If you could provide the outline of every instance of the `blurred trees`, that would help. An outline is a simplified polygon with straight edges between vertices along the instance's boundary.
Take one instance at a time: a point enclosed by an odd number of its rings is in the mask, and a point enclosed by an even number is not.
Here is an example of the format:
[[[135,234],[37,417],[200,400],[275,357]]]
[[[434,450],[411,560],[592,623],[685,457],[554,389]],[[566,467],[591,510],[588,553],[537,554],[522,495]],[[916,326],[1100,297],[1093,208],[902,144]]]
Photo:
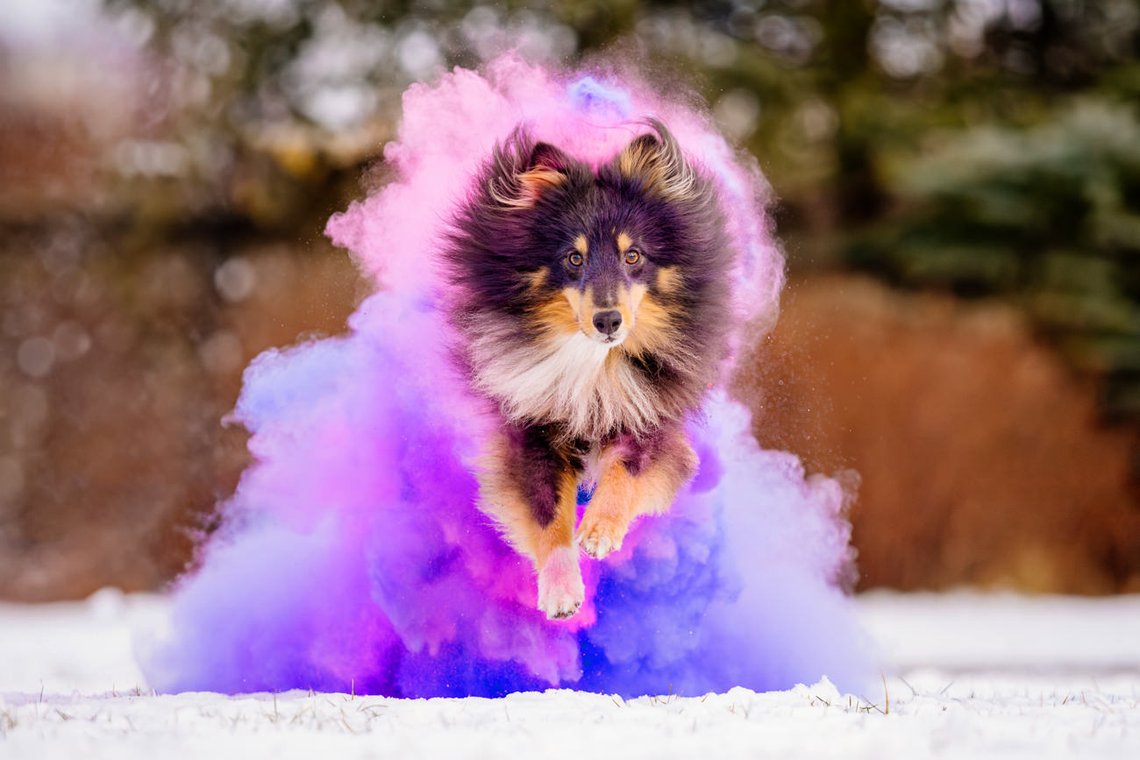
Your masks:
[[[689,75],[727,136],[757,155],[778,199],[777,219],[793,270],[856,268],[899,286],[1013,303],[1075,366],[1103,380],[1102,407],[1118,419],[1140,421],[1140,8],[1135,0],[513,0],[493,3],[449,0],[102,0],[99,10],[65,0],[13,0],[21,6],[0,28],[0,575],[0,594],[49,597],[112,582],[138,588],[170,575],[188,556],[186,529],[202,527],[243,463],[240,442],[216,424],[235,396],[242,366],[258,351],[311,330],[337,330],[360,293],[349,264],[320,241],[324,221],[385,171],[377,161],[398,120],[401,92],[453,65],[475,66],[510,48],[539,61],[572,61],[605,49],[641,57],[662,78]],[[929,328],[899,344],[896,327],[916,318],[902,296],[868,318],[882,326],[882,342],[819,338],[843,373],[833,398],[848,399],[867,357],[895,365],[893,393],[935,381],[919,372],[922,340],[940,340]],[[838,445],[857,435],[890,464],[883,482],[914,484],[890,502],[945,514],[1028,509],[1038,505],[946,497],[934,505],[911,452],[912,481],[895,476],[881,438],[899,437],[899,451],[914,452],[903,426],[861,407],[863,432],[837,425]],[[33,54],[15,30],[37,12],[72,31]],[[835,330],[865,317],[821,318],[830,297],[818,296],[788,329],[808,341],[813,321]],[[119,574],[108,571],[125,535],[153,565],[123,557]],[[994,445],[1024,446],[1033,432],[1009,428]],[[811,386],[791,406],[816,409],[821,395]],[[1068,518],[1096,511],[1073,501],[1054,508]],[[1092,556],[1107,556],[1092,539],[1082,539]]]
[[[430,77],[450,65],[474,66],[511,47],[539,60],[558,61],[609,46],[644,49],[651,58],[690,70],[728,132],[759,154],[781,195],[795,199],[837,187],[841,223],[874,216],[883,206],[877,165],[901,149],[918,147],[931,130],[1004,122],[1020,127],[1046,118],[1060,97],[1085,89],[1111,97],[1134,97],[1140,88],[1136,55],[1140,14],[1133,0],[854,0],[704,0],[695,3],[580,0],[485,3],[451,0],[414,3],[359,0],[103,0],[133,41],[163,63],[152,70],[168,100],[160,114],[185,123],[184,143],[195,167],[224,164],[220,157],[240,142],[288,142],[279,132],[301,128],[311,140],[306,149],[330,148],[343,160],[374,152],[385,133],[367,129],[378,121],[390,124],[398,115],[399,95],[409,82]],[[201,145],[209,135],[222,142],[210,161]],[[287,164],[299,171],[306,162],[295,156]]]
[[[978,128],[951,137],[916,160],[896,167],[889,184],[907,203],[849,249],[849,260],[900,285],[942,287],[966,295],[1005,295],[1016,301],[1076,365],[1106,376],[1105,408],[1115,416],[1140,419],[1140,120],[1135,109],[1099,98],[1065,105],[1049,122],[1027,128]]]
[[[781,200],[780,219],[795,265],[851,263],[907,286],[948,287],[960,293],[1008,295],[1025,308],[1080,366],[1108,371],[1115,379],[1108,397],[1112,411],[1140,419],[1140,338],[1136,252],[1140,245],[1136,180],[1136,114],[1129,105],[1140,95],[1140,7],[1132,0],[703,0],[697,3],[576,0],[502,2],[323,0],[105,0],[118,25],[162,65],[152,68],[163,95],[162,118],[184,159],[179,204],[157,211],[158,218],[194,210],[230,214],[269,228],[313,227],[355,192],[351,181],[392,130],[402,89],[451,65],[475,65],[510,47],[538,60],[561,61],[607,46],[642,49],[654,60],[691,71],[726,132],[757,154]],[[160,205],[164,194],[143,189],[138,196],[148,206]]]

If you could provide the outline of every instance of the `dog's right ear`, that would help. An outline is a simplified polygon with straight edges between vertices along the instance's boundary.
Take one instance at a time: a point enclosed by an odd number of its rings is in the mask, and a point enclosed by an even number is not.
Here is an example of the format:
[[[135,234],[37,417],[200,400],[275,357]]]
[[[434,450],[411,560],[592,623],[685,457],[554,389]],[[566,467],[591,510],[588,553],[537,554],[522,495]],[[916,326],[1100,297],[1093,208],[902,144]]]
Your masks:
[[[576,165],[575,161],[558,148],[547,143],[533,143],[525,133],[517,130],[504,146],[496,146],[492,170],[487,186],[490,197],[499,205],[508,209],[531,209],[543,194],[565,183]]]
[[[696,184],[696,176],[691,165],[687,162],[675,138],[660,120],[650,118],[645,121],[655,134],[643,134],[632,141],[614,161],[614,165],[621,176],[640,185],[647,193],[670,200],[686,200],[692,198]]]

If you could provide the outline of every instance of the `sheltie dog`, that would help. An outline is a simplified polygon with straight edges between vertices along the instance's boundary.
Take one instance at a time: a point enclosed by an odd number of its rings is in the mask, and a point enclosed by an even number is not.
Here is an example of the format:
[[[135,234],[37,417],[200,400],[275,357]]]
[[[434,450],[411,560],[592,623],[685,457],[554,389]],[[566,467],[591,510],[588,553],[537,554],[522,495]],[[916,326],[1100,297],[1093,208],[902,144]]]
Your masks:
[[[495,519],[511,544],[536,564],[539,608],[551,619],[574,616],[585,597],[577,549],[599,559],[620,548],[632,521],[640,515],[660,514],[670,507],[678,491],[695,474],[698,463],[683,424],[718,377],[730,325],[728,270],[734,261],[714,183],[701,167],[685,156],[664,124],[650,119],[637,137],[607,163],[591,166],[517,128],[482,165],[475,188],[455,217],[445,255],[454,297],[450,316],[460,338],[456,354],[472,389],[498,409],[498,425],[479,465],[480,507]],[[592,484],[594,491],[575,533],[578,487]]]

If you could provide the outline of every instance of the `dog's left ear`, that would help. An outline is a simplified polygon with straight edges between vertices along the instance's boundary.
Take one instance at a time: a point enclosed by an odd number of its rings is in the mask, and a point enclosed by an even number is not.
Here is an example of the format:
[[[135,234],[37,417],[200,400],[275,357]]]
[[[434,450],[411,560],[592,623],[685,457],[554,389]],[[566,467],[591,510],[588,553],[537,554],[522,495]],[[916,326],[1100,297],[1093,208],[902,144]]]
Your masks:
[[[517,176],[520,190],[516,200],[520,206],[532,206],[542,194],[562,184],[567,180],[575,161],[555,146],[540,142],[533,147],[525,170]]]
[[[639,183],[647,193],[669,200],[683,200],[691,197],[696,185],[696,178],[692,168],[685,159],[675,139],[661,121],[652,118],[647,121],[655,133],[642,135],[631,142],[615,159],[616,169],[622,177]]]
[[[567,182],[573,172],[580,170],[580,165],[559,149],[547,143],[535,143],[525,128],[520,127],[513,132],[506,142],[496,147],[489,167],[486,187],[492,203],[499,208],[509,210],[531,209],[543,195]]]

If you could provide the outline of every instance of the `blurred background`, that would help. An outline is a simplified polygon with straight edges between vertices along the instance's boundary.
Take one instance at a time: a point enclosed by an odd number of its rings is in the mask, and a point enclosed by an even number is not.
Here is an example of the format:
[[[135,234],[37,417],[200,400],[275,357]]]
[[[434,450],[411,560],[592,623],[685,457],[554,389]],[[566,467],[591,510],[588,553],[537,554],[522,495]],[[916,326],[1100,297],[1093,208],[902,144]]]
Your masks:
[[[815,471],[855,470],[862,481],[852,515],[862,588],[939,589],[964,585],[1097,595],[1140,590],[1140,7],[1135,0],[724,0],[692,3],[574,0],[493,3],[325,0],[6,0],[0,27],[0,599],[35,601],[83,597],[107,585],[133,590],[159,589],[185,567],[247,461],[242,429],[224,424],[247,362],[264,349],[343,330],[345,318],[368,290],[347,255],[322,239],[323,221],[385,176],[379,150],[394,132],[403,88],[453,65],[473,66],[512,46],[538,61],[572,61],[601,49],[641,49],[664,68],[689,72],[726,134],[756,155],[779,200],[775,212],[791,275],[780,324],[757,345],[736,379],[736,391],[755,411],[755,432],[764,445],[793,450]]]

